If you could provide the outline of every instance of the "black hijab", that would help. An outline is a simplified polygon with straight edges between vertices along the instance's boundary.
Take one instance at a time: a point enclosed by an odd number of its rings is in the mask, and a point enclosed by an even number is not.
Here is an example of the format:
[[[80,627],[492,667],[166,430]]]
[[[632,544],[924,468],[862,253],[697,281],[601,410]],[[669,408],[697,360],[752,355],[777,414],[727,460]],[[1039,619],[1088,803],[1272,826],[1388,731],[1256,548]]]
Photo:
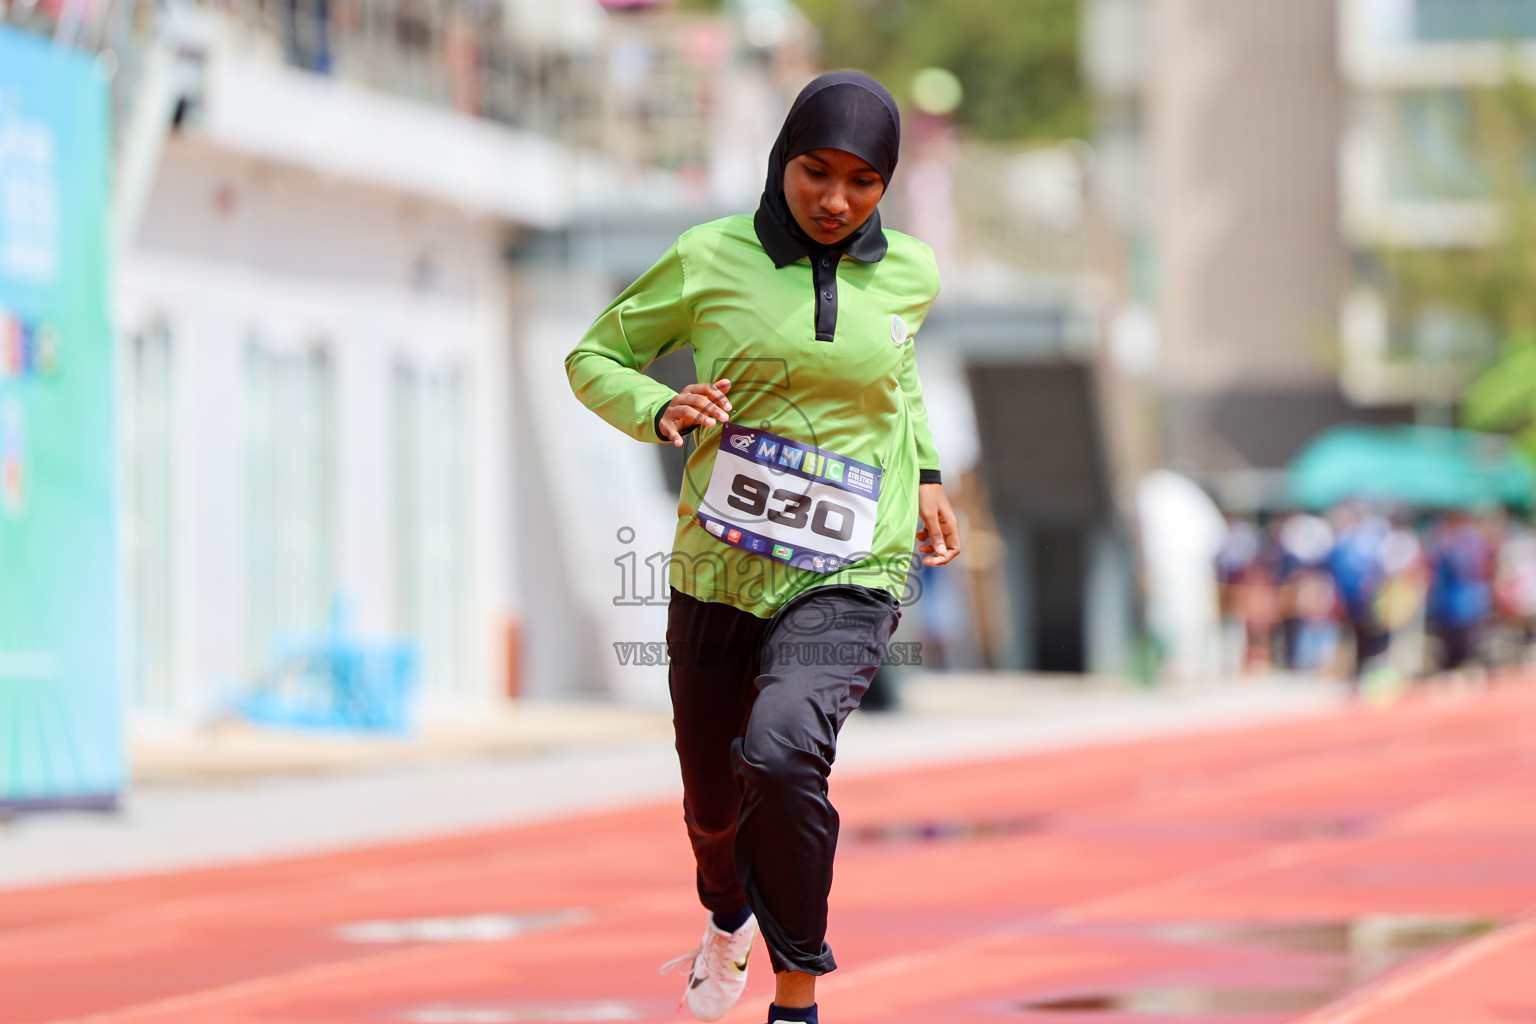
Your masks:
[[[888,189],[897,163],[901,125],[895,101],[883,85],[858,72],[836,72],[822,75],[808,84],[794,101],[771,152],[765,189],[754,219],[756,235],[778,268],[802,258],[836,252],[869,264],[881,260],[888,249],[877,208],[861,227],[833,246],[824,246],[811,239],[797,224],[784,196],[784,169],[790,160],[818,147],[841,150],[862,158],[880,175]]]

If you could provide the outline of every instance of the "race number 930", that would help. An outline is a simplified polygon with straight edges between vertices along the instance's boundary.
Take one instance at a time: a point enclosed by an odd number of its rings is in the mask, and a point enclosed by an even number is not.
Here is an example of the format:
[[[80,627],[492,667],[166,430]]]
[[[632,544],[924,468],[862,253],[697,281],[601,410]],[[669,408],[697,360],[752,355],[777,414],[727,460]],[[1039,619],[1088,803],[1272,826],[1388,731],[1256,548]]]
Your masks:
[[[825,499],[815,501],[813,506],[809,497],[786,489],[771,489],[767,483],[739,473],[731,482],[731,493],[727,501],[731,507],[755,517],[760,516],[771,522],[790,529],[804,529],[808,526],[813,534],[845,542],[853,536],[855,511],[847,507]]]

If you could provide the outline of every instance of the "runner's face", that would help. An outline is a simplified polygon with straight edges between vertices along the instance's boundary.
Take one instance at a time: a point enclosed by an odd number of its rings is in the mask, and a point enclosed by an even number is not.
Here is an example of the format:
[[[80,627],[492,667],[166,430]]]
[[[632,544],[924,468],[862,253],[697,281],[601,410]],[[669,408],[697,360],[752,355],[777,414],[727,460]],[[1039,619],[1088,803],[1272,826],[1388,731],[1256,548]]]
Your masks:
[[[790,160],[784,170],[784,193],[787,204],[800,228],[814,241],[821,245],[832,245],[841,241],[862,226],[876,208],[886,186],[879,174],[862,159],[844,151],[832,149],[815,149]]]

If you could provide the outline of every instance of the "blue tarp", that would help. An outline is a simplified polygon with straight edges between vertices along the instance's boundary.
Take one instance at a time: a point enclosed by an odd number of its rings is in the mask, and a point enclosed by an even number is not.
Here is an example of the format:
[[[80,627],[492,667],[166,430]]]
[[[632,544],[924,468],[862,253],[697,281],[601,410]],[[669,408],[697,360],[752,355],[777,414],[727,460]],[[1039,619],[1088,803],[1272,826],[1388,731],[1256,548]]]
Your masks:
[[[1350,498],[1380,498],[1426,508],[1477,508],[1500,504],[1520,509],[1530,509],[1536,494],[1536,466],[1528,455],[1501,436],[1432,427],[1376,427],[1345,425],[1319,435],[1294,459],[1290,467],[1291,498],[1301,507],[1320,511]]]

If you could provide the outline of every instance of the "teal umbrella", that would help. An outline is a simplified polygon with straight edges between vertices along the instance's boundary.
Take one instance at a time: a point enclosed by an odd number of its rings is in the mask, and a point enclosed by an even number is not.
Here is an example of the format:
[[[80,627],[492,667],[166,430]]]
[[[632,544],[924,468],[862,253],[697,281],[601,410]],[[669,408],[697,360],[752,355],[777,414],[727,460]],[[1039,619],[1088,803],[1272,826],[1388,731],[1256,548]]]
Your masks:
[[[1302,508],[1320,510],[1351,498],[1384,498],[1428,508],[1473,508],[1499,503],[1528,510],[1536,493],[1536,463],[1502,436],[1431,427],[1373,427],[1347,424],[1324,432],[1308,444],[1290,465],[1291,498]]]

